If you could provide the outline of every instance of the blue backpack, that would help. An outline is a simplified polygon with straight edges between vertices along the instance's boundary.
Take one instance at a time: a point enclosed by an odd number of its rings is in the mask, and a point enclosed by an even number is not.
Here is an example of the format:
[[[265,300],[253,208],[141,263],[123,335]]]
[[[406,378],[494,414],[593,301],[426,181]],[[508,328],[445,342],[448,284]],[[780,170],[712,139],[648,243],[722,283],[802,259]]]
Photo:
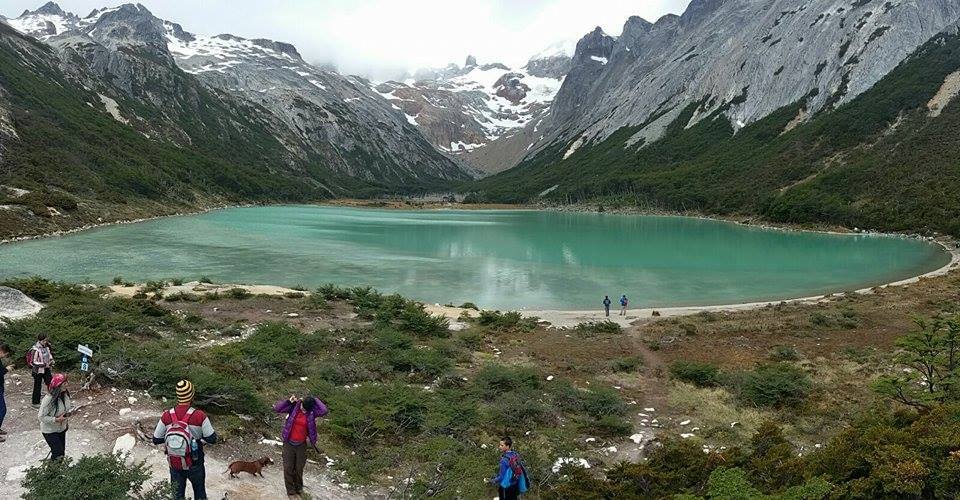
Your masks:
[[[518,454],[514,453],[508,459],[508,465],[513,477],[517,479],[518,488],[519,494],[525,494],[529,489],[529,482],[526,469]]]

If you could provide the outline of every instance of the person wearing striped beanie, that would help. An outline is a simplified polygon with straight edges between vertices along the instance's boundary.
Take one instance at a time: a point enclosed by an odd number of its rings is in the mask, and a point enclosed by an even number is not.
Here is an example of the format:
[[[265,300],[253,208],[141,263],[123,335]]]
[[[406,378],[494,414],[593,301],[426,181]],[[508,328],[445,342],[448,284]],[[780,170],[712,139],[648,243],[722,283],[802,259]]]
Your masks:
[[[175,499],[180,500],[185,498],[186,484],[189,479],[193,490],[193,499],[198,500],[204,500],[208,498],[206,493],[205,486],[204,444],[215,444],[218,438],[210,420],[204,412],[192,406],[196,395],[195,386],[188,380],[184,379],[176,383],[175,390],[177,405],[173,408],[164,412],[157,424],[153,437],[154,444],[166,444],[168,429],[172,429],[171,423],[186,423],[193,439],[192,444],[191,462],[188,468],[175,468],[171,465],[171,482],[175,491]]]

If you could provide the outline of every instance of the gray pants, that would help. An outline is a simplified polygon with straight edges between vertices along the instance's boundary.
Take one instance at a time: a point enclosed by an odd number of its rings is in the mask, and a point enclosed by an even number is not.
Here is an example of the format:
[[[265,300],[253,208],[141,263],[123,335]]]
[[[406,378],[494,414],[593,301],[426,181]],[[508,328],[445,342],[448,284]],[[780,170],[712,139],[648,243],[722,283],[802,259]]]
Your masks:
[[[288,495],[295,495],[303,492],[303,473],[306,461],[306,453],[307,447],[306,442],[295,445],[288,442],[284,442],[282,450],[282,456],[285,488]]]

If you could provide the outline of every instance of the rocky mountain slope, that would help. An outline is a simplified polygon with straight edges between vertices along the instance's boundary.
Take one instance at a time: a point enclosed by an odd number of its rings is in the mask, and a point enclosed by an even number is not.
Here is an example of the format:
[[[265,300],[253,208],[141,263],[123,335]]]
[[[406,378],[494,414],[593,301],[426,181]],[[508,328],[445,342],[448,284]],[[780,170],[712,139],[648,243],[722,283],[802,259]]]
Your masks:
[[[18,30],[41,39],[58,50],[65,62],[66,71],[79,75],[85,72],[116,87],[129,102],[104,101],[114,114],[151,136],[162,136],[181,145],[195,146],[197,142],[222,143],[222,134],[230,132],[222,123],[209,123],[210,112],[201,112],[202,100],[196,96],[205,92],[226,106],[238,109],[240,120],[255,121],[285,147],[285,163],[304,171],[322,169],[390,189],[426,189],[447,181],[468,179],[466,172],[432,148],[415,127],[363,83],[304,63],[293,46],[268,40],[247,40],[226,34],[214,37],[190,34],[174,23],[158,19],[143,6],[131,4],[96,10],[83,18],[64,11],[51,2],[35,11],[29,11],[7,22]],[[84,81],[85,86],[101,85],[94,81]],[[187,130],[197,125],[202,130]]]
[[[890,230],[924,230],[960,233],[960,146],[953,131],[960,123],[960,39],[956,23],[933,37],[867,90],[854,97],[834,92],[831,101],[823,102],[820,94],[812,91],[756,120],[740,125],[729,121],[730,114],[746,108],[750,94],[709,110],[711,99],[705,97],[683,104],[678,112],[663,111],[642,123],[621,127],[606,138],[589,141],[557,139],[516,168],[470,186],[476,199],[503,201],[595,202],[702,213],[759,215],[772,220],[791,223],[834,223],[854,227]],[[581,43],[582,54],[598,54],[592,43],[606,40],[600,33]],[[660,120],[664,121],[655,140],[641,139]],[[856,88],[850,78],[847,89]],[[567,82],[576,81],[573,71]]]
[[[535,127],[546,113],[570,66],[570,50],[561,44],[533,57],[522,68],[511,68],[501,63],[479,64],[473,56],[468,57],[462,67],[454,64],[438,69],[421,69],[399,81],[387,81],[374,86],[374,90],[403,111],[410,123],[419,127],[434,146],[476,168],[486,172],[495,172],[513,165],[524,152],[502,147],[527,126]]]
[[[628,19],[619,38],[610,36],[598,29],[579,40],[572,68],[556,98],[549,118],[541,127],[549,132],[531,148],[535,152],[556,141],[572,144],[597,143],[626,126],[640,126],[629,142],[638,145],[658,139],[688,104],[699,103],[688,125],[720,112],[736,131],[782,107],[805,98],[804,117],[849,101],[869,89],[914,50],[960,17],[960,0],[909,1],[905,0],[693,0],[682,16],[668,15],[652,23],[638,17]]]

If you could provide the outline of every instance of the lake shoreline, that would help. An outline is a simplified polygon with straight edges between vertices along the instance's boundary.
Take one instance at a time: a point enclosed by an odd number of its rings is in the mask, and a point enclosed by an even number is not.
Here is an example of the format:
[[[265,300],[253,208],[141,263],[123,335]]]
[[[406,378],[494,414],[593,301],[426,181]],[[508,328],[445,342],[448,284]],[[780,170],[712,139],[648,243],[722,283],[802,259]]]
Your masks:
[[[256,203],[221,205],[137,218],[112,220],[89,224],[78,227],[4,239],[0,239],[0,245],[46,238],[58,237],[95,229],[117,225],[132,224],[167,218],[197,215],[235,208],[278,206],[307,206],[370,209],[422,211],[435,210],[463,210],[468,211],[501,210],[521,210],[642,216],[679,217],[729,223],[761,229],[795,232],[807,232],[840,235],[863,235],[908,238],[931,242],[944,235],[928,236],[915,232],[872,231],[827,224],[816,224],[808,225],[777,223],[750,216],[722,216],[691,212],[652,210],[629,207],[611,208],[599,212],[591,205],[469,204],[435,201],[388,200],[384,201],[346,198],[310,203]]]
[[[56,236],[62,236],[111,225],[130,224],[164,218],[204,214],[225,209],[270,206],[334,207],[364,209],[407,210],[534,210],[560,212],[597,213],[582,206],[550,207],[499,205],[462,205],[451,203],[431,203],[413,208],[406,203],[371,206],[364,201],[333,200],[329,202],[308,204],[249,204],[211,207],[200,210],[113,222],[106,222],[44,235],[30,236],[1,241],[0,244],[11,243]],[[882,236],[913,239],[938,245],[946,251],[950,258],[943,266],[916,276],[857,290],[849,293],[870,293],[873,289],[914,283],[921,279],[945,274],[960,265],[960,251],[955,240],[947,237],[933,238],[914,234],[816,230],[804,228],[763,225],[735,220],[698,215],[671,213],[656,213],[625,210],[603,212],[615,215],[680,217],[730,223],[765,230],[846,235]],[[624,326],[640,321],[647,321],[658,317],[683,316],[705,312],[748,310],[757,309],[781,303],[814,303],[825,300],[843,291],[829,294],[741,303],[710,305],[693,305],[653,308],[631,309],[626,316],[611,315],[610,319]],[[524,316],[537,316],[557,327],[571,327],[583,322],[606,320],[599,307],[595,310],[561,309],[518,309]],[[432,304],[437,312],[455,321],[464,310]],[[263,282],[254,284],[267,286]]]

